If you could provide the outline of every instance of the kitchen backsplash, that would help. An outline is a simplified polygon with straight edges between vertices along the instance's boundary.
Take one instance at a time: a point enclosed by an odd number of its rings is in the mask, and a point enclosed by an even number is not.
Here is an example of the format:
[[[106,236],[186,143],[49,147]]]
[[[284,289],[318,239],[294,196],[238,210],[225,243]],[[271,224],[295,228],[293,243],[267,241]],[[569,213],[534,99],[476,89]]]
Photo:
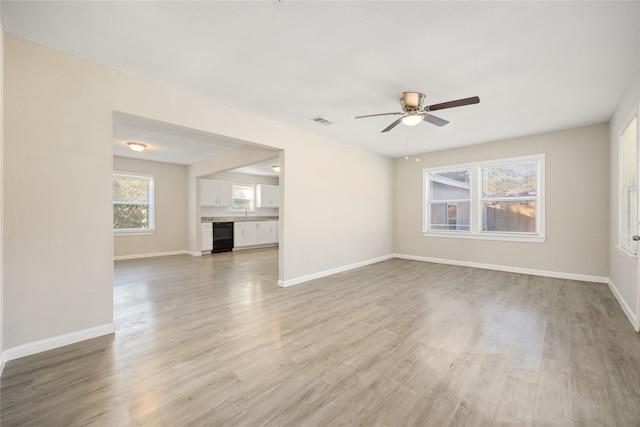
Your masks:
[[[245,215],[245,212],[230,212],[228,207],[201,207],[201,217],[246,217],[244,216],[253,217],[253,216],[262,217],[275,217],[279,216],[279,208],[256,208],[254,212],[249,212]]]

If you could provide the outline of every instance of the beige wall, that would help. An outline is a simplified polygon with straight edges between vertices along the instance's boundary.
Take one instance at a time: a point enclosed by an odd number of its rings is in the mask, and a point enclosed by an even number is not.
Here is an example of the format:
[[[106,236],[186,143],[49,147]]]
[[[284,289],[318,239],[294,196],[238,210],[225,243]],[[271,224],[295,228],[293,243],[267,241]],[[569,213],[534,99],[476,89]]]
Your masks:
[[[155,229],[153,235],[136,235],[114,234],[114,257],[121,257],[143,255],[162,254],[176,252],[186,252],[187,248],[187,166],[113,156],[113,172],[123,172],[140,173],[154,176],[155,204]]]
[[[419,162],[396,159],[395,164],[395,250],[398,254],[465,262],[606,278],[608,274],[607,246],[608,238],[608,125],[597,125],[483,144],[421,155]],[[546,229],[547,239],[545,243],[531,243],[426,237],[422,236],[422,172],[425,168],[537,154],[546,154]]]
[[[3,222],[4,204],[4,186],[3,182],[4,172],[4,114],[3,110],[4,98],[4,92],[3,85],[4,79],[3,75],[4,71],[4,55],[3,40],[0,38],[0,375],[5,364],[4,343],[4,328],[3,324],[4,320],[4,270],[3,266],[4,262],[3,247],[3,233],[4,226]],[[0,15],[0,33],[4,33],[3,32]]]
[[[314,134],[258,116],[254,116],[168,86],[122,73],[114,73],[113,86],[113,109],[118,111],[238,139],[251,143],[283,150],[280,154],[281,175],[280,232],[280,280],[286,284],[324,272],[378,258],[392,253],[393,184],[393,160],[355,146]],[[196,177],[241,166],[241,159],[229,153],[222,160],[189,166],[189,187],[194,189],[189,199],[194,213],[189,215],[189,250],[196,252],[198,239],[195,231],[200,219],[195,192]],[[258,154],[244,165],[262,160]]]
[[[633,114],[637,111],[640,104],[640,75],[639,73],[634,82],[625,95],[610,123],[609,145],[610,149],[610,220],[609,263],[609,273],[612,289],[636,330],[640,330],[640,304],[638,292],[638,285],[636,276],[637,258],[629,257],[617,248],[619,237],[619,170],[619,134]]]
[[[71,333],[105,327],[113,322],[113,239],[111,229],[112,114],[109,102],[110,69],[4,34],[4,101],[5,105],[4,220],[4,344],[6,349]]]
[[[281,166],[286,158],[285,170],[281,176],[281,214],[280,279],[285,281],[307,277],[329,270],[371,260],[392,253],[392,202],[393,162],[389,159],[356,147],[236,110],[166,85],[126,74],[5,34],[5,276],[5,349],[23,345],[35,349],[34,341],[45,340],[47,344],[69,342],[63,335],[82,336],[83,331],[111,323],[113,316],[113,253],[111,176],[113,169],[112,137],[112,111],[119,111],[280,149]],[[196,176],[243,165],[227,163],[227,167],[205,171],[188,168],[188,249],[196,251]]]

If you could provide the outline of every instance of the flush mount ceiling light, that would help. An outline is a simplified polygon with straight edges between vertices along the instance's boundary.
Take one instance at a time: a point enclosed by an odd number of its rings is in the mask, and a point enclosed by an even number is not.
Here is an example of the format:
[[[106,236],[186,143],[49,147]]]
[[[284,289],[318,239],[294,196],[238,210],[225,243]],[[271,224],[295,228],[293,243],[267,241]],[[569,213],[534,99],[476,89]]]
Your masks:
[[[131,150],[138,152],[142,152],[146,147],[146,145],[142,143],[138,142],[127,142],[127,144]]]
[[[278,172],[280,171],[280,166],[278,165],[273,165],[272,167],[273,171]]]

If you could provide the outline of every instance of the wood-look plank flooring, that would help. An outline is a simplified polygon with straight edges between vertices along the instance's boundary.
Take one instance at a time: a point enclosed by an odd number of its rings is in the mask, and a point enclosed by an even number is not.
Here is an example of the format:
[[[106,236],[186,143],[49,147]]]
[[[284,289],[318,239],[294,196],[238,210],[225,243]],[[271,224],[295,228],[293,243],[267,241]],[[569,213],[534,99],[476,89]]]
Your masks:
[[[6,363],[1,384],[1,426],[352,426],[494,426],[520,425],[561,426],[640,426],[640,341],[606,285],[394,259],[284,289],[277,287],[277,249],[262,249],[201,257],[179,256],[115,262],[115,334]]]

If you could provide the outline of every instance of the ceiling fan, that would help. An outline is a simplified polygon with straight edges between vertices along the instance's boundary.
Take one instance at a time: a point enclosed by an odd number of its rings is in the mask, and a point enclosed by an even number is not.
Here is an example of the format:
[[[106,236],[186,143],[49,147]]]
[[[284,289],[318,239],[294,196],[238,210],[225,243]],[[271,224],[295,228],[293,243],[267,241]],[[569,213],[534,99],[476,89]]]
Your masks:
[[[380,132],[382,133],[390,131],[400,123],[410,126],[416,125],[422,121],[428,122],[438,126],[443,126],[449,123],[448,121],[428,113],[434,111],[479,103],[480,99],[476,96],[427,106],[423,106],[425,95],[418,92],[403,92],[403,96],[400,100],[403,112],[384,113],[358,116],[354,118],[362,118],[389,115],[403,115]]]

